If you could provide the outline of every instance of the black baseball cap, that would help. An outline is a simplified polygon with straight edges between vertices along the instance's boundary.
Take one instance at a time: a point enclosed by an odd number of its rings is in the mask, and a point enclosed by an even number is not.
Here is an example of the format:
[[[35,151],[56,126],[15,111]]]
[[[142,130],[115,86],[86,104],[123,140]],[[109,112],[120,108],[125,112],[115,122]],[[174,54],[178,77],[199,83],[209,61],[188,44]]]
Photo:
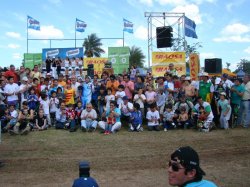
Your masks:
[[[192,169],[196,169],[197,173],[202,174],[200,175],[205,175],[205,173],[200,167],[199,157],[197,152],[192,148],[189,146],[183,146],[185,147],[181,147],[174,152],[173,152],[171,156],[171,160],[178,161],[179,159],[181,166],[182,164],[185,168]]]

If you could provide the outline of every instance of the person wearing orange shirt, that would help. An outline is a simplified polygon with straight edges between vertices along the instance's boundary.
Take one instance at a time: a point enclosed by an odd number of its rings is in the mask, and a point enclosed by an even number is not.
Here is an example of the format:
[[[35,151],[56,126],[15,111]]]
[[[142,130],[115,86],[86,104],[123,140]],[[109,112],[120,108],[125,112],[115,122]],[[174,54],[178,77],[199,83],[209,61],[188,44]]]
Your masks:
[[[60,74],[58,78],[58,85],[60,85],[60,86],[65,88],[66,84],[65,80],[64,82],[64,78],[63,74]]]
[[[71,82],[70,80],[67,80],[67,82],[65,90],[65,101],[66,105],[73,104],[74,106],[75,102],[74,100],[75,96],[75,91],[73,87],[72,89]]]
[[[118,91],[118,86],[120,85],[119,80],[118,82],[115,78],[115,75],[110,75],[110,79],[111,80],[107,81],[106,88],[108,88],[106,89],[111,88],[112,92],[112,95],[115,95],[116,91]]]

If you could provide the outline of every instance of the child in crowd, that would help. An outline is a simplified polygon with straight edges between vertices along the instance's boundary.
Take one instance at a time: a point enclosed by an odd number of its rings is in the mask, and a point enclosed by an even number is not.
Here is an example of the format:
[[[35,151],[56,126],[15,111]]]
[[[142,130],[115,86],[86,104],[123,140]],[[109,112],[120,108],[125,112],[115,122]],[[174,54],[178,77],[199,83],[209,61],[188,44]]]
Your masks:
[[[5,111],[5,116],[4,114],[6,121],[7,122],[8,122],[6,126],[3,128],[3,132],[4,130],[5,132],[9,130],[14,129],[12,128],[16,125],[18,117],[18,113],[17,110],[16,110],[14,105],[10,105],[8,110],[8,107]]]
[[[143,94],[143,90],[141,87],[138,91],[138,92],[134,97],[134,102],[139,104],[140,105],[141,115],[142,113],[142,118],[146,117],[145,116],[144,111],[144,104],[146,100],[146,96]]]
[[[47,95],[43,94],[41,96],[40,105],[40,109],[43,109],[44,113],[45,118],[46,117],[48,125],[49,125],[50,128],[51,124],[50,111],[50,100],[49,100]]]
[[[205,109],[204,106],[200,106],[199,109],[198,118],[197,123],[197,127],[199,131],[202,131],[203,126],[206,119]]]
[[[100,93],[98,97],[98,106],[99,116],[101,116],[103,114],[104,110],[105,102],[106,92],[106,88],[103,86],[101,86],[100,89]]]
[[[175,112],[174,114],[173,108],[171,104],[167,104],[165,108],[165,110],[163,114],[164,130],[165,131],[166,131],[171,128],[176,128],[176,126],[174,122]]]
[[[188,114],[185,107],[181,107],[180,112],[180,113],[177,120],[178,124],[178,127],[184,127],[184,129],[188,129],[187,128],[189,124],[188,119]]]
[[[153,89],[153,86],[152,85],[148,85],[147,87],[147,91],[145,92],[146,100],[146,105],[149,106],[155,103],[156,99],[156,93]],[[148,109],[149,111],[149,108]]]
[[[118,87],[118,91],[116,91],[115,96],[118,106],[119,105],[123,102],[122,98],[126,95],[124,89],[125,88],[124,85],[119,85]]]
[[[135,131],[140,132],[138,131],[143,131],[142,124],[142,114],[140,110],[140,104],[136,103],[134,103],[134,110],[135,111],[131,112],[130,121],[131,123],[129,131],[131,132]]]
[[[35,95],[35,90],[32,86],[29,90],[29,94],[27,98],[28,105],[29,109],[35,110],[38,109],[38,98],[36,94]]]
[[[49,101],[50,116],[51,120],[51,125],[54,126],[55,126],[56,120],[56,111],[58,110],[59,104],[59,100],[56,96],[56,92],[54,91],[51,92],[51,97]]]
[[[8,108],[5,108],[3,113],[1,117],[0,116],[1,124],[1,128],[3,133],[7,132],[6,127],[9,122],[11,118],[10,113]]]
[[[65,127],[66,129],[70,129],[70,132],[74,132],[76,131],[75,120],[75,112],[74,108],[72,104],[69,104],[66,110],[66,118],[68,123],[66,123]]]
[[[113,89],[109,88],[107,90],[107,95],[105,96],[106,108],[106,112],[110,107],[110,101],[114,100],[113,101],[115,100],[115,96],[113,95],[112,94],[112,90]]]
[[[174,106],[175,102],[173,95],[170,91],[168,94],[168,97],[166,97],[166,101],[165,105],[171,104],[170,105]]]
[[[156,100],[157,108],[160,114],[160,124],[162,124],[163,120],[163,114],[165,106],[166,96],[164,92],[164,89],[163,88],[159,88],[156,95]]]
[[[217,104],[217,111],[219,115],[220,113],[220,128],[224,129],[228,129],[229,128],[228,121],[230,119],[231,113],[231,107],[228,100],[226,98],[226,94],[227,93],[223,92],[221,93],[220,94],[220,98]],[[219,108],[221,108],[221,113],[219,109]]]
[[[40,131],[48,129],[47,128],[47,123],[46,116],[44,116],[44,112],[43,109],[39,109],[38,114],[35,118],[35,124],[34,129],[36,129]]]
[[[61,87],[58,87],[57,89],[56,96],[59,100],[59,103],[63,102],[65,99],[65,94],[61,91],[63,91]]]
[[[154,103],[149,105],[150,110],[147,113],[146,117],[148,121],[148,130],[150,131],[154,130],[156,131],[160,131],[159,124],[160,117],[159,112],[158,110],[157,112],[156,105]]]
[[[82,102],[80,101],[78,101],[76,105],[77,105],[75,109],[75,116],[76,124],[79,125],[81,124],[81,114],[83,110]]]
[[[108,135],[109,134],[111,133],[112,126],[116,123],[116,119],[113,113],[111,111],[109,115],[107,118],[107,123],[105,125],[105,130],[104,134]]]

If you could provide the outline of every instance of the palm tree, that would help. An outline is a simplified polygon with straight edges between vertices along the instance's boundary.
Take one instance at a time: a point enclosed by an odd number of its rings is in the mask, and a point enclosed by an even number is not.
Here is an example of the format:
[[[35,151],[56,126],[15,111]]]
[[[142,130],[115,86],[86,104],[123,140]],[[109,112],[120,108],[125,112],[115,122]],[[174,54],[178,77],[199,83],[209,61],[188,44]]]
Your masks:
[[[140,48],[135,46],[132,46],[130,49],[130,53],[129,62],[130,68],[132,65],[138,67],[143,67],[144,65],[145,60],[145,56]]]
[[[102,46],[101,39],[97,37],[98,36],[94,33],[89,35],[88,36],[88,37],[84,39],[83,47],[85,47],[84,55],[88,57],[100,57],[101,55],[101,53],[105,53],[105,51],[100,47]]]

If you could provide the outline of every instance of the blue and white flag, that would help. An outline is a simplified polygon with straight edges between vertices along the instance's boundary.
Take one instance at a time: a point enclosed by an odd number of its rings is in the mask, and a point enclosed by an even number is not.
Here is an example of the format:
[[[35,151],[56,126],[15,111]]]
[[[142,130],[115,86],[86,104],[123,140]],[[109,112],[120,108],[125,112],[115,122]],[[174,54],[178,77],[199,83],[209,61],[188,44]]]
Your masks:
[[[133,33],[133,23],[123,18],[124,26],[123,32],[124,31],[125,31],[129,33]]]
[[[36,30],[40,30],[40,22],[33,18],[29,16],[27,16],[27,18],[28,28]]]
[[[87,24],[83,21],[76,18],[76,24],[75,25],[76,29],[75,27],[76,31],[81,32],[85,32],[85,28],[87,27]]]
[[[185,23],[184,21],[185,25],[185,36],[195,38],[197,39],[198,38],[195,30],[196,29],[196,25],[194,21],[190,19],[185,16]]]

